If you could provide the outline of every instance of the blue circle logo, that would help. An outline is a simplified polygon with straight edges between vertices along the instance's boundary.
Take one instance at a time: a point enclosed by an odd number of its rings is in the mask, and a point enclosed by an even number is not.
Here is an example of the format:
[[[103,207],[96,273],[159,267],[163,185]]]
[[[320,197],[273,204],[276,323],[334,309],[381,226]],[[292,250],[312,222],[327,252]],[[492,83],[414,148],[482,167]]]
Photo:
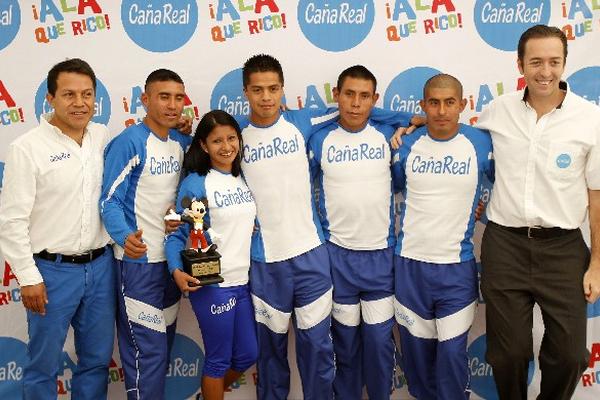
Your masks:
[[[238,68],[227,73],[218,81],[213,90],[211,96],[210,105],[211,109],[219,109],[227,112],[238,119],[243,116],[248,116],[250,112],[250,105],[244,94],[243,89],[242,69]]]
[[[106,125],[109,121],[111,113],[111,101],[106,87],[97,79],[95,111],[92,121]],[[47,80],[45,79],[38,88],[35,97],[35,101],[34,105],[36,118],[39,121],[41,115],[52,111],[52,106],[46,101],[47,87]]]
[[[556,158],[556,164],[559,168],[564,169],[569,167],[571,163],[571,158],[569,154],[563,153]]]
[[[600,106],[600,66],[593,66],[584,68],[573,73],[567,80],[570,90],[574,93],[599,106]]]
[[[394,111],[401,111],[419,114],[422,112],[419,102],[422,98],[424,84],[431,77],[440,73],[438,70],[428,67],[414,67],[402,72],[393,79],[386,90],[384,96],[384,108]]]
[[[326,51],[338,52],[350,49],[361,43],[368,35],[373,25],[375,11],[373,0],[331,0],[324,2],[318,2],[307,0],[299,0],[297,11],[300,28],[307,39],[315,46]]]
[[[0,2],[0,51],[10,44],[16,36],[19,30],[21,23],[20,7],[16,0],[9,0]]]
[[[489,45],[497,49],[507,51],[513,51],[517,49],[518,41],[522,33],[529,28],[535,25],[548,23],[551,12],[551,2],[547,0],[477,0],[474,9],[474,20],[477,31],[481,38]]]
[[[468,348],[469,366],[471,377],[471,388],[474,393],[487,400],[498,400],[498,395],[492,372],[492,367],[485,361],[486,343],[486,335],[484,334],[473,341]],[[531,382],[535,371],[534,361],[530,361],[528,369],[528,379],[527,377],[528,386]]]
[[[165,394],[165,398],[172,399],[187,399],[196,393],[200,387],[204,359],[204,355],[199,346],[191,339],[186,336],[180,334],[176,334],[170,356],[170,361],[166,379]]]
[[[15,338],[9,337],[0,337],[0,349],[3,349],[0,353],[0,367],[3,371],[0,381],[0,391],[5,399],[21,399],[23,396],[22,383],[24,366],[28,362],[27,351],[27,347],[25,343]]]
[[[198,9],[196,1],[188,0],[123,0],[121,7],[121,20],[127,34],[137,45],[149,51],[156,52],[168,52],[178,49],[188,42],[194,33],[198,24]]]

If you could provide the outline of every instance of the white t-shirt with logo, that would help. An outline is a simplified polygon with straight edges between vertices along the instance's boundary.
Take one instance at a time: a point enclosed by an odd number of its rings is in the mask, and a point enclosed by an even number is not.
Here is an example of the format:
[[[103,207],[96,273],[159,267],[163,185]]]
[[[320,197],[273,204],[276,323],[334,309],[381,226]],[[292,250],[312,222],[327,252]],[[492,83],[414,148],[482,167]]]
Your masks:
[[[391,150],[389,142],[395,128],[370,121],[361,131],[351,132],[334,123],[320,130],[311,137],[309,144],[309,154],[311,173],[319,185],[318,208],[325,239],[342,247],[353,250],[375,250],[388,248],[395,243],[394,222],[394,206],[391,175]]]
[[[492,145],[489,133],[459,123],[459,130],[455,136],[446,140],[437,140],[429,135],[426,127],[420,128],[410,135],[406,136],[393,163],[394,187],[403,193],[405,201],[401,206],[400,219],[401,227],[397,241],[395,253],[404,257],[426,262],[444,264],[467,261],[474,258],[472,237],[474,232],[475,218],[474,212],[479,202],[484,174],[493,182],[494,176],[494,164],[492,156]]]
[[[235,177],[230,174],[211,169],[205,177],[194,173],[190,174],[182,181],[177,198],[177,212],[181,214],[183,210],[181,204],[184,197],[199,200],[206,197],[208,204],[208,209],[203,221],[220,236],[217,250],[221,256],[221,275],[224,279],[223,283],[219,284],[220,287],[242,285],[248,283],[248,273],[250,265],[250,254],[251,238],[255,222],[256,210],[253,197],[241,176]],[[171,273],[177,268],[182,268],[180,253],[185,247],[191,228],[188,224],[182,224],[176,232],[168,236],[165,244],[165,248],[169,269]]]
[[[306,144],[317,124],[327,122],[326,118],[313,116],[307,109],[296,111],[284,111],[276,122],[269,126],[254,126],[249,121],[241,124],[244,145],[243,149],[242,170],[247,183],[256,201],[258,225],[259,229],[254,236],[252,246],[252,259],[264,262],[275,262],[289,259],[304,253],[320,245],[324,239],[312,197]],[[337,115],[337,111],[328,116],[334,119]]]

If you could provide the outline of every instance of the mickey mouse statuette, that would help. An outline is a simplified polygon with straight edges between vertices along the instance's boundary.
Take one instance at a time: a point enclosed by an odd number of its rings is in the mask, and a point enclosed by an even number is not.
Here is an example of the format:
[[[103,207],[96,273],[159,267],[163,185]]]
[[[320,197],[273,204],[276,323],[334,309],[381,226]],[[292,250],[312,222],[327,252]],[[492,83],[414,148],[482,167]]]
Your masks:
[[[220,259],[221,255],[216,251],[217,245],[213,242],[221,240],[221,236],[206,224],[204,220],[208,207],[208,203],[206,198],[190,198],[186,196],[182,199],[181,204],[184,209],[181,215],[177,214],[172,210],[165,216],[165,220],[178,220],[190,224],[190,247],[181,252],[184,269],[186,272],[200,281],[200,285],[205,285],[223,282],[223,278],[220,275]],[[205,232],[209,234],[213,243],[209,245],[206,237]]]

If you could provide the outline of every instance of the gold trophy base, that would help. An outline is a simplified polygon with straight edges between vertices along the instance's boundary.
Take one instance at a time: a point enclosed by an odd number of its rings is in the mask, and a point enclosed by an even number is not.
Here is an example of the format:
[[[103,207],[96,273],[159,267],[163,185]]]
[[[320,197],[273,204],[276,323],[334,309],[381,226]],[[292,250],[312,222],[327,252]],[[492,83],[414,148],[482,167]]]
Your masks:
[[[220,261],[221,255],[214,250],[205,253],[199,252],[193,249],[182,250],[181,254],[183,262],[184,271],[199,281],[200,281],[199,286],[203,286],[221,283],[225,280],[220,274],[221,270],[220,265]],[[196,286],[198,285],[190,283],[189,286]]]

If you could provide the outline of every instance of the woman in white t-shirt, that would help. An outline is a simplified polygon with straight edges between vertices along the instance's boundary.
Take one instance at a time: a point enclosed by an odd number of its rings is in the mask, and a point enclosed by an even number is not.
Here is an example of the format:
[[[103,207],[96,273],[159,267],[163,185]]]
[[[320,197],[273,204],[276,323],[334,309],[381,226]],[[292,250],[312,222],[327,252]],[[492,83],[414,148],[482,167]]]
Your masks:
[[[185,155],[183,169],[187,175],[181,183],[176,204],[178,215],[192,203],[200,212],[202,207],[200,200],[207,204],[203,223],[211,226],[207,233],[212,236],[212,242],[218,245],[217,251],[221,256],[221,274],[224,282],[205,286],[196,286],[200,281],[183,271],[181,251],[185,249],[190,233],[194,227],[189,224],[182,224],[177,231],[166,238],[165,248],[170,272],[182,292],[189,292],[189,298],[201,329],[204,344],[205,358],[202,379],[202,392],[204,400],[223,399],[225,389],[238,379],[240,375],[257,360],[257,347],[254,314],[248,283],[248,272],[250,265],[250,246],[256,211],[253,197],[240,174],[242,138],[239,126],[232,116],[222,110],[214,110],[203,116],[196,130],[192,144]],[[212,246],[205,247],[199,246],[198,252],[213,252]],[[197,236],[202,227],[197,226],[193,236]]]

